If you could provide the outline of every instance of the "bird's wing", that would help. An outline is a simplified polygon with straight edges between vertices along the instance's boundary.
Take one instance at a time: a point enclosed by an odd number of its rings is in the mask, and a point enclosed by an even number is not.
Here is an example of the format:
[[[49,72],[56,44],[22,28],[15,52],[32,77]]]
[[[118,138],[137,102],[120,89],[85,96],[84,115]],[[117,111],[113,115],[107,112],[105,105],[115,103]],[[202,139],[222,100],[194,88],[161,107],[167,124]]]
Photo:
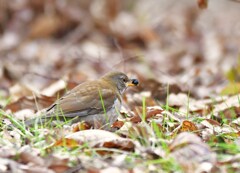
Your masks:
[[[48,115],[51,117],[55,115],[60,116],[64,115],[66,117],[84,116],[99,113],[103,113],[105,108],[106,112],[107,111],[112,107],[114,102],[118,97],[118,96],[114,91],[112,88],[107,85],[103,85],[97,81],[90,81],[79,85],[73,89],[68,93],[64,96],[55,102],[47,111],[50,112],[54,112]]]

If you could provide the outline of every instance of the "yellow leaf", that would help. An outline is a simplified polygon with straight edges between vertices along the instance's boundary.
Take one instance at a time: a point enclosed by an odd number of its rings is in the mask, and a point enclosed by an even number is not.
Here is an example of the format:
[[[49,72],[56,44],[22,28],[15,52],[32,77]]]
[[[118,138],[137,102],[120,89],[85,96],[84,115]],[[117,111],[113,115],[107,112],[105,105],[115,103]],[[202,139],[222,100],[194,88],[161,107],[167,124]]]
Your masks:
[[[240,93],[240,83],[236,83],[232,82],[230,83],[224,88],[223,89],[221,92],[222,95],[232,95]]]

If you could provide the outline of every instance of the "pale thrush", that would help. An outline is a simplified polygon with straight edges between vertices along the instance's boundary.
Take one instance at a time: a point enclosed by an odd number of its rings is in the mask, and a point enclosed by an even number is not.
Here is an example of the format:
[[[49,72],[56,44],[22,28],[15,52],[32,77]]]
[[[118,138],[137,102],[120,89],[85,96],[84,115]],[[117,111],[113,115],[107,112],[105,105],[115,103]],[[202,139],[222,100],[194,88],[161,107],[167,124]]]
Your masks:
[[[89,124],[94,128],[106,128],[103,126],[109,126],[113,124],[117,120],[122,101],[122,95],[128,86],[134,86],[138,85],[138,79],[129,79],[124,73],[120,72],[110,72],[100,78],[100,79],[92,81],[88,81],[78,85],[67,93],[48,108],[45,111],[41,116],[26,121],[25,124],[29,126],[35,123],[45,123],[49,121],[56,120],[69,120],[73,123],[84,121]]]

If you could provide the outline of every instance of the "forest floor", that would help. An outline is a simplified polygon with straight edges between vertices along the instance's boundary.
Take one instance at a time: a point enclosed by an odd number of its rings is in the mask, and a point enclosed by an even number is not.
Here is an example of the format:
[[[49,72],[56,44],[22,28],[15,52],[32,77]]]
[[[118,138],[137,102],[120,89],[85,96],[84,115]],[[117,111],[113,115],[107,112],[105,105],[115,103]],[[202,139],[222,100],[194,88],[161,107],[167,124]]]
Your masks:
[[[154,0],[143,1],[109,0],[97,1],[61,0],[21,0],[15,1],[1,0],[0,5],[0,147],[0,172],[28,173],[32,172],[45,173],[79,172],[94,173],[124,172],[129,173],[160,172],[240,172],[240,19],[240,2],[227,0],[209,0],[208,5],[203,9],[205,0],[196,1]],[[115,70],[122,71],[132,78],[138,78],[140,86],[128,89],[123,96],[123,104],[118,120],[112,126],[118,129],[114,132],[105,131],[98,129],[89,129],[85,124],[71,125],[64,123],[56,127],[48,127],[36,126],[29,128],[24,125],[23,121],[35,117],[35,113],[47,107],[66,92],[82,82],[98,78],[107,72]]]

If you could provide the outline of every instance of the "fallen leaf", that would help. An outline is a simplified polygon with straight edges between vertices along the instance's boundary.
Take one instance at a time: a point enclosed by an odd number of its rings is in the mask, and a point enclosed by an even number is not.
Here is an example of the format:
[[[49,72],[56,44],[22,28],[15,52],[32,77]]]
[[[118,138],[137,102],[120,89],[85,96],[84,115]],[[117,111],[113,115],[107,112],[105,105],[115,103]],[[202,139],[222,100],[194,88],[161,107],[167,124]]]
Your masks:
[[[206,9],[208,6],[208,0],[198,0],[198,7],[201,9]]]
[[[56,142],[55,143],[53,146],[62,146],[73,147],[81,145],[84,143],[87,143],[89,147],[97,147],[116,148],[129,151],[134,149],[134,144],[132,140],[131,139],[123,138],[114,133],[108,131],[95,129],[93,130],[86,130],[73,133],[68,135],[64,138]]]
[[[53,145],[50,147],[55,146],[64,146],[65,147],[66,146],[70,148],[76,147],[82,144],[83,143],[78,143],[76,140],[72,139],[62,138],[64,139],[61,139],[55,142],[54,145]]]
[[[146,113],[145,121],[147,121],[158,114],[161,114],[164,110],[159,106],[150,106],[145,108],[147,109],[145,115]],[[141,107],[136,107],[134,113],[135,111],[135,115],[129,120],[134,123],[138,123],[142,121],[142,117],[139,116],[143,114],[143,108]]]
[[[215,115],[219,114],[222,110],[223,111],[232,107],[239,107],[239,105],[240,95],[238,94],[239,95],[235,95],[231,97],[230,97],[221,103],[214,105],[213,114]]]
[[[55,82],[43,90],[41,92],[42,95],[49,96],[53,96],[58,92],[64,89],[66,89],[66,85],[67,85],[65,81],[61,80],[59,80]]]
[[[197,133],[198,132],[198,128],[197,127],[193,122],[186,120],[185,119],[182,123],[180,130],[180,132],[187,132],[188,131]]]
[[[115,128],[121,128],[124,124],[124,122],[122,121],[117,121],[113,123],[112,127]]]
[[[204,171],[209,171],[213,168],[215,163],[216,163],[216,155],[210,149],[208,145],[203,142],[202,142],[201,138],[196,135],[192,133],[187,132],[183,132],[178,135],[170,145],[169,147],[170,151],[170,155],[174,157],[180,164],[186,172],[194,172],[199,169],[202,168],[201,164],[209,163],[211,167]]]
[[[37,17],[31,25],[30,28],[29,37],[32,38],[37,38],[48,37],[56,33],[63,24],[61,20],[60,16],[54,15],[41,15]]]
[[[16,101],[20,98],[28,96],[32,96],[33,95],[33,91],[31,89],[24,85],[20,84],[16,84],[9,89],[11,97],[11,101],[14,102],[12,101]]]
[[[46,160],[47,162],[48,169],[50,169],[54,171],[56,173],[63,173],[67,171],[70,167],[68,164],[69,164],[69,158],[63,156],[53,155],[54,156],[49,156],[51,157]]]
[[[19,161],[22,163],[26,164],[30,163],[35,165],[44,166],[45,163],[44,162],[43,158],[42,158],[38,155],[39,153],[33,151],[30,147],[31,146],[26,145],[20,149],[19,152]]]
[[[222,95],[234,95],[239,93],[240,91],[240,83],[232,82],[230,83],[223,88],[221,92]]]
[[[89,129],[92,127],[87,123],[85,122],[78,122],[80,123],[76,123],[71,126],[72,128],[72,132],[75,132]]]

